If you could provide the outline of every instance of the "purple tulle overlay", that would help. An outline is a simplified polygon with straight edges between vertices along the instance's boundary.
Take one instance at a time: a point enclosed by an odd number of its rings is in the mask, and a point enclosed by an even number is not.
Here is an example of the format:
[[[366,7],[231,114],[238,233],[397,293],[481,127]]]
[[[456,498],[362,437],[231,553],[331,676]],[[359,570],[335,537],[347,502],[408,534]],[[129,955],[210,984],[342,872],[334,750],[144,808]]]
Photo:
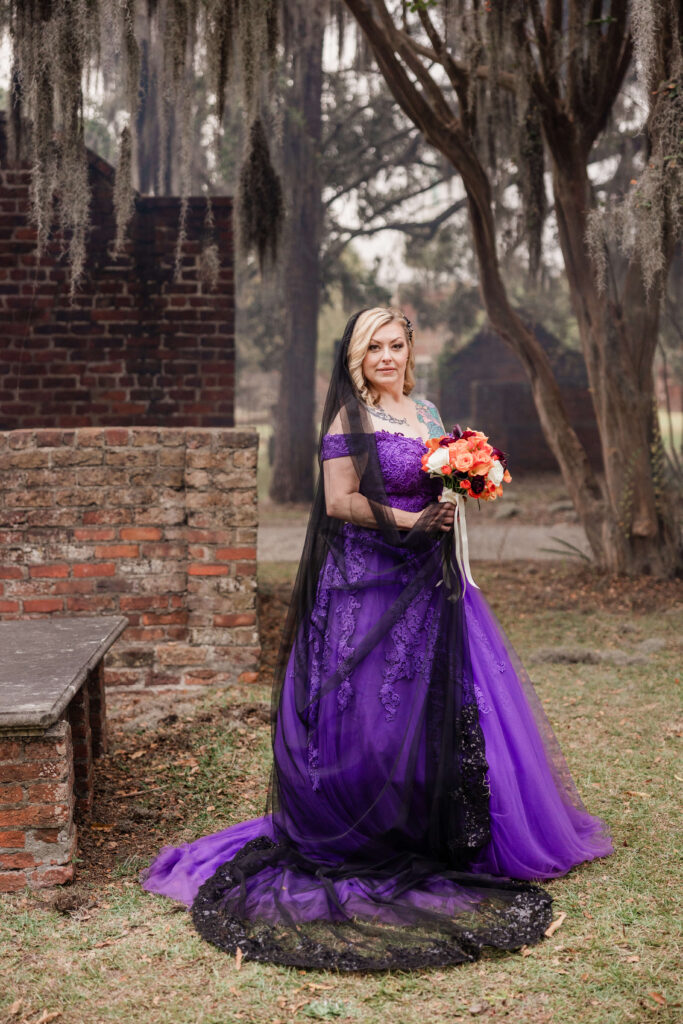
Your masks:
[[[490,792],[491,840],[471,864],[471,872],[521,879],[543,880],[563,875],[579,863],[608,855],[614,851],[604,822],[588,813],[581,803],[563,757],[526,674],[482,593],[468,586],[465,597],[470,646],[481,725],[485,740]],[[270,814],[237,824],[178,847],[165,847],[143,874],[144,888],[190,905],[202,883],[251,840],[264,835],[276,839]],[[287,888],[295,905],[299,897],[305,906],[298,907],[296,916],[321,909],[311,904],[310,881],[304,878],[295,886]],[[363,900],[367,884],[364,879],[355,892],[352,878],[339,883],[341,901]],[[310,803],[312,796],[309,778],[301,777],[302,791]],[[262,888],[266,902],[271,898],[272,888],[264,878]],[[439,891],[437,878],[431,891]]]

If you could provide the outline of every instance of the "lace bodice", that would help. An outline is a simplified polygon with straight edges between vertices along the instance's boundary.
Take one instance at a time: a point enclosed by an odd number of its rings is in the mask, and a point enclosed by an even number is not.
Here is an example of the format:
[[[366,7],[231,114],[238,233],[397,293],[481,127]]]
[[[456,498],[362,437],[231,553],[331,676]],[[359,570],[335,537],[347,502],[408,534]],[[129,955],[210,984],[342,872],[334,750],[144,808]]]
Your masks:
[[[377,441],[377,451],[384,479],[388,504],[392,507],[406,511],[419,512],[439,496],[442,486],[441,481],[429,477],[421,468],[421,458],[427,449],[422,439],[379,429],[375,434]],[[321,455],[324,460],[353,455],[353,438],[348,434],[328,434],[323,437]]]

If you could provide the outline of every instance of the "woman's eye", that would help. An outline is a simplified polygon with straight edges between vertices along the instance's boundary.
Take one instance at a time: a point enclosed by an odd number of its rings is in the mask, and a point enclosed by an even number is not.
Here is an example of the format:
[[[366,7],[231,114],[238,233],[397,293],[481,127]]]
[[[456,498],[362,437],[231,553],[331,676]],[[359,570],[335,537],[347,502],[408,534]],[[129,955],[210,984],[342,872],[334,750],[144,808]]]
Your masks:
[[[375,344],[370,344],[368,350],[370,351],[374,351],[378,350],[379,346]]]

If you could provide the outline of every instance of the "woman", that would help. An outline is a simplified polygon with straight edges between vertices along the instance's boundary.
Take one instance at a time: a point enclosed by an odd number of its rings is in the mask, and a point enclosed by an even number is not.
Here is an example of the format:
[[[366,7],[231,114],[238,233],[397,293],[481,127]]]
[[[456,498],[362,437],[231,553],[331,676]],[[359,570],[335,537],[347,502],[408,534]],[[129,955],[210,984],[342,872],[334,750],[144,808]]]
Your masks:
[[[273,769],[267,814],[177,848],[165,848],[141,877],[145,888],[191,904],[193,921],[202,935],[225,950],[283,964],[351,970],[436,966],[476,959],[485,944],[507,949],[539,941],[551,918],[550,896],[531,881],[561,875],[582,861],[609,854],[612,848],[603,823],[585,812],[530,682],[478,588],[464,585],[452,554],[453,505],[438,502],[441,485],[420,469],[426,439],[445,433],[433,404],[412,398],[414,357],[412,327],[401,312],[374,307],[349,319],[335,367],[322,420],[321,472],[273,688]]]

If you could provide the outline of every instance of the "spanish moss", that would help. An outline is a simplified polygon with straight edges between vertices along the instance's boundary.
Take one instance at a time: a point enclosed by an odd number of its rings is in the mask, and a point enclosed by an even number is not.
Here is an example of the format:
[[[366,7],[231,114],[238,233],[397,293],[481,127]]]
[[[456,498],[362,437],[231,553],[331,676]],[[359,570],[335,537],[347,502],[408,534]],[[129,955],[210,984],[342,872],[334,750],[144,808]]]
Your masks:
[[[148,22],[147,32],[158,33],[162,46],[158,139],[160,175],[156,186],[161,189],[166,179],[168,132],[174,127],[173,146],[180,146],[180,213],[179,248],[183,240],[193,131],[190,81],[195,72],[196,42],[200,40],[216,97],[217,119],[222,120],[226,94],[238,65],[241,98],[251,125],[257,120],[268,95],[279,42],[278,0],[52,0],[0,0],[0,33],[9,32],[12,60],[11,109],[9,113],[10,150],[16,162],[25,161],[32,167],[31,218],[36,230],[38,255],[43,253],[54,231],[62,240],[62,252],[68,266],[72,296],[85,270],[90,211],[87,154],[84,143],[84,93],[94,73],[103,72],[108,81],[113,69],[121,76],[126,100],[126,123],[119,134],[115,196],[116,227],[115,250],[120,251],[134,204],[131,169],[141,88],[141,55],[137,29],[141,17]],[[248,164],[260,175],[270,161],[265,133],[258,146],[259,159]],[[267,249],[274,253],[278,239],[260,237],[260,258]],[[243,167],[241,181],[248,192],[248,171]],[[272,216],[263,222],[276,230]]]

